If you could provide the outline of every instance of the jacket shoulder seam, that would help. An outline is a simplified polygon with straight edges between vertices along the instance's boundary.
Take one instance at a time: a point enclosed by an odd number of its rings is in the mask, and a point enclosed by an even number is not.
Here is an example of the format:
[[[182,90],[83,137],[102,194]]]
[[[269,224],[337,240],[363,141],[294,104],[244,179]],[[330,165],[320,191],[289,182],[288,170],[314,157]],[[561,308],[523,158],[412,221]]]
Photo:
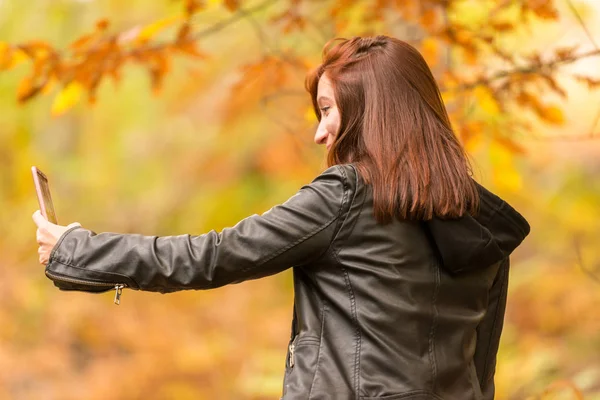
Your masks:
[[[266,263],[308,239],[326,228],[341,217],[344,204],[348,196],[348,180],[344,170],[336,165],[336,169],[341,172],[343,185],[343,194],[337,215],[330,219],[322,225],[319,226],[294,242],[282,248],[268,257],[256,264],[245,268],[241,271],[246,272],[254,269],[259,268]],[[339,229],[337,226],[331,240],[323,253],[324,254],[328,251]]]
[[[344,192],[342,200],[338,214],[338,223],[335,229],[328,247],[325,252],[326,253],[332,245],[336,239],[345,221],[348,217],[349,212],[356,194],[356,187],[354,188],[354,192],[352,200],[348,203],[348,211],[344,220],[340,218],[343,213],[344,203],[347,202],[349,185],[349,181],[346,172],[343,168],[336,164],[336,169],[340,171],[343,176],[344,188]]]
[[[351,200],[349,203],[348,208],[348,212],[345,219],[344,220],[340,222],[340,225],[332,241],[332,243],[334,242],[342,228],[346,222],[349,217],[350,211],[350,210],[354,204],[358,191],[358,173],[355,168],[352,164],[348,164],[353,170],[354,174],[355,174],[353,195]],[[343,170],[344,176],[346,176],[345,172],[340,166],[339,168]],[[348,181],[347,177],[345,181]]]

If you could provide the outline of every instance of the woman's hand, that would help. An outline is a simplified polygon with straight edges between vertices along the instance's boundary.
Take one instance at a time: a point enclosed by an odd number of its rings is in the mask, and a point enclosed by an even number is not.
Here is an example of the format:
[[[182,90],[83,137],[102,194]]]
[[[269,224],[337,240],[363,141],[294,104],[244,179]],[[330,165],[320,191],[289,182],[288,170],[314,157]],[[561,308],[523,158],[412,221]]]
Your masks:
[[[64,232],[73,227],[77,226],[81,227],[81,224],[77,222],[72,223],[67,226],[56,225],[50,222],[41,214],[40,210],[38,210],[32,214],[33,220],[37,226],[36,239],[39,246],[38,251],[40,264],[45,265],[48,263],[50,254],[58,240]]]

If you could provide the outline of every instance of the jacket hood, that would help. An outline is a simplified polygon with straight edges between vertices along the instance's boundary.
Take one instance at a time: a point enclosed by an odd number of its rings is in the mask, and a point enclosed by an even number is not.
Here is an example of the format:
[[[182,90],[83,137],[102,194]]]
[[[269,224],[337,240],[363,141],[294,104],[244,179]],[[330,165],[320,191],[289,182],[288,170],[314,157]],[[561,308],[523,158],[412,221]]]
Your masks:
[[[530,227],[525,218],[506,202],[479,184],[477,184],[480,196],[480,207],[478,216],[467,215],[457,219],[442,219],[434,218],[424,223],[430,237],[438,251],[443,268],[455,274],[489,266],[509,256],[530,232]]]

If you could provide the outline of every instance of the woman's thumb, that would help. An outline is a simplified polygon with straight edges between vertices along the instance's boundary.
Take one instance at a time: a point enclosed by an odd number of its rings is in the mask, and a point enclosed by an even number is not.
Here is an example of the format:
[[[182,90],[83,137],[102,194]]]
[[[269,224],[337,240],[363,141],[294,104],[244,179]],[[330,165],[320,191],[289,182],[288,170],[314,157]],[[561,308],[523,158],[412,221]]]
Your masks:
[[[70,224],[66,227],[69,229],[70,228],[77,227],[81,227],[81,224],[78,222],[74,222]]]

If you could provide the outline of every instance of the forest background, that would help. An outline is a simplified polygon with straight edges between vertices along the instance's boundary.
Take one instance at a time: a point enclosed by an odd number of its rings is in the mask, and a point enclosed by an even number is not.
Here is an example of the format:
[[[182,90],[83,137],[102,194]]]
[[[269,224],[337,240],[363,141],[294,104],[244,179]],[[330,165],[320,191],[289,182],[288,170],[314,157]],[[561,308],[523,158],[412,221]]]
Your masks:
[[[284,201],[325,168],[325,148],[312,143],[316,122],[303,86],[305,73],[320,62],[322,46],[331,38],[384,33],[403,39],[421,49],[439,82],[454,128],[473,160],[475,178],[519,209],[532,225],[532,233],[513,255],[507,311],[496,373],[497,399],[600,399],[600,92],[600,2],[596,0],[262,0],[149,1],[137,0],[0,0],[0,337],[0,399],[274,399],[280,396],[293,302],[292,272],[203,292],[188,291],[165,295],[124,291],[120,307],[113,306],[112,294],[60,293],[45,276],[38,259],[32,213],[38,208],[29,168],[35,164],[49,175],[57,216],[63,225],[76,221],[92,230],[154,235],[199,234],[233,225],[240,220]]]

